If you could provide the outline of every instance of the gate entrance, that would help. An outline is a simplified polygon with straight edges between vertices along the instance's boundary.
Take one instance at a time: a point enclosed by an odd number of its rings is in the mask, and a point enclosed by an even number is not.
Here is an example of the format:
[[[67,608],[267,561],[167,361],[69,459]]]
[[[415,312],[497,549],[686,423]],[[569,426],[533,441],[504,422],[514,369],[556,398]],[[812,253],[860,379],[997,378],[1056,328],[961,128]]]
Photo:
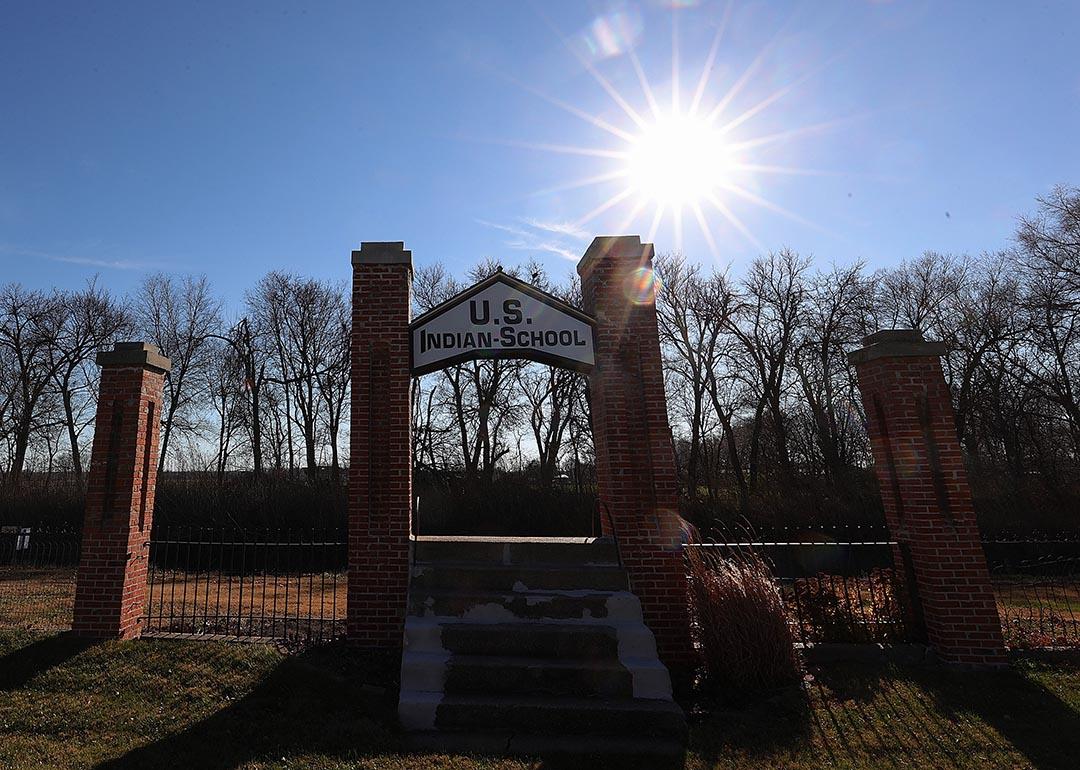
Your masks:
[[[616,746],[648,735],[663,751],[679,751],[686,723],[672,700],[668,667],[681,674],[692,662],[672,438],[668,423],[654,298],[651,291],[653,247],[636,237],[596,237],[578,265],[584,297],[581,311],[500,271],[409,323],[412,257],[401,242],[363,244],[353,255],[352,420],[350,477],[348,634],[357,643],[396,651],[404,645],[399,712],[403,726],[419,736],[476,740],[463,746],[479,748],[495,734],[525,741],[522,750],[550,745],[586,728],[590,741],[609,740]],[[602,536],[594,538],[413,537],[411,521],[410,377],[477,358],[521,358],[579,370],[588,376]]]
[[[594,319],[565,301],[498,269],[476,284],[423,313],[410,326],[414,420],[413,535],[588,536],[601,532],[591,463],[584,475],[581,460],[581,440],[592,433],[587,423],[586,376],[595,364]],[[506,438],[507,425],[532,426],[535,448],[522,452],[522,434],[518,435],[515,467],[514,441]],[[561,459],[567,459],[574,457],[566,476],[560,474]],[[457,464],[439,455],[452,445]],[[452,431],[440,448],[439,425]]]
[[[402,242],[366,242],[353,255],[352,408],[349,514],[350,541],[348,637],[370,648],[397,649],[402,645],[412,541],[410,377],[474,357],[522,357],[588,372],[602,534],[616,538],[620,556],[665,664],[680,668],[692,662],[674,458],[664,390],[654,299],[651,290],[653,247],[636,236],[596,237],[578,265],[584,299],[581,311],[505,274],[496,274],[410,323],[412,256]]]

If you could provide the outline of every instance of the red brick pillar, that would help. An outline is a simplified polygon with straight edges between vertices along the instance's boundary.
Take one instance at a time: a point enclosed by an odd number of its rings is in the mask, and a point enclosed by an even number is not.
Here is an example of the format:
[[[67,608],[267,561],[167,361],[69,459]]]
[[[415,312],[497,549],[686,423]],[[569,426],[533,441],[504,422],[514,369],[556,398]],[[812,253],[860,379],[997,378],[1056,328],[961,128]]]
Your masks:
[[[412,270],[411,252],[404,250],[402,242],[369,242],[353,253],[351,430],[350,434],[347,637],[364,647],[393,650],[401,648],[408,586],[412,481],[409,332]]]
[[[641,601],[646,622],[656,636],[660,656],[678,678],[694,661],[690,640],[686,576],[682,553],[683,531],[678,513],[678,492],[671,430],[668,421],[654,294],[652,290],[652,244],[642,244],[638,236],[596,237],[579,264],[585,311],[596,318],[596,365],[590,376],[591,408],[601,520],[605,532],[615,534],[633,589]]]
[[[1000,664],[1006,659],[996,604],[981,543],[950,397],[939,358],[946,350],[944,343],[925,342],[920,333],[910,330],[880,331],[865,338],[863,347],[849,355],[856,366],[887,523],[894,537],[908,549],[929,642],[944,660],[964,664]]]
[[[170,370],[170,363],[155,346],[140,342],[116,343],[114,350],[97,354],[97,362],[102,368],[86,502],[73,617],[73,631],[80,635],[101,638],[135,638],[141,633],[146,597],[148,544],[152,523],[158,459],[158,443],[164,375]]]

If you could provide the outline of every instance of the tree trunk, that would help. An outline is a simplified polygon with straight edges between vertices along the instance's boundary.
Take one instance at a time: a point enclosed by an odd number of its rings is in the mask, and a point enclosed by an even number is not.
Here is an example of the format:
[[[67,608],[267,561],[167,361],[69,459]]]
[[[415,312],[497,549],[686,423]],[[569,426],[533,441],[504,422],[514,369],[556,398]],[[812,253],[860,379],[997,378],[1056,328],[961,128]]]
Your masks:
[[[64,406],[67,430],[71,453],[73,471],[77,482],[81,485],[83,478],[83,472],[80,452],[78,444],[78,437],[76,432],[70,390],[65,386],[62,390],[63,406]]]
[[[15,490],[18,486],[22,477],[31,430],[30,419],[26,418],[19,421],[14,436],[14,450],[10,473],[10,489]]]

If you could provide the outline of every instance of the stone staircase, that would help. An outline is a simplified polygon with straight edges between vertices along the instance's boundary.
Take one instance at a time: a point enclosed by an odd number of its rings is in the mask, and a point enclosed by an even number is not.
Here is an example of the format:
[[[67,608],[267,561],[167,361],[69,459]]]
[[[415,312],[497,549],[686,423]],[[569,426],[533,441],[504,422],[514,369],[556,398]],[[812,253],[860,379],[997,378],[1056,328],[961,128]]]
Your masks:
[[[420,537],[415,540],[402,663],[399,718],[413,748],[550,756],[619,755],[645,760],[649,766],[681,762],[686,738],[685,716],[672,699],[669,671],[658,661],[654,637],[643,622],[639,602],[629,590],[626,572],[619,566],[614,542],[605,538],[518,538]]]

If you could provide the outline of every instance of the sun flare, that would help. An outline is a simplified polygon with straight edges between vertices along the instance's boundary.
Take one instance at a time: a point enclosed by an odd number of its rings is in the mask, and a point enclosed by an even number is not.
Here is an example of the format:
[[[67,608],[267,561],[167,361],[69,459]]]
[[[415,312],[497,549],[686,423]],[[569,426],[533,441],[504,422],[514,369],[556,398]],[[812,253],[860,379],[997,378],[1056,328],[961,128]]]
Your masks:
[[[698,205],[709,197],[717,187],[726,181],[730,173],[730,156],[724,137],[703,117],[681,114],[660,115],[640,132],[629,145],[626,162],[626,177],[636,193],[663,207],[677,207]]]
[[[790,145],[798,138],[827,131],[858,117],[838,118],[769,131],[753,123],[844,53],[792,73],[788,81],[776,86],[760,71],[783,42],[783,27],[746,65],[738,75],[728,74],[726,90],[715,90],[721,46],[735,0],[728,0],[693,88],[684,88],[678,33],[678,15],[694,6],[672,1],[672,60],[669,103],[662,103],[663,92],[656,92],[635,50],[642,37],[642,19],[614,13],[599,17],[587,29],[584,41],[567,38],[549,21],[549,25],[618,109],[621,117],[597,114],[512,79],[519,86],[616,140],[603,146],[521,142],[508,143],[539,151],[600,159],[610,165],[588,175],[537,190],[534,195],[555,195],[582,188],[605,190],[600,202],[572,222],[578,230],[603,217],[621,233],[634,226],[646,226],[646,240],[654,241],[662,224],[670,224],[675,250],[682,250],[685,222],[695,222],[714,257],[721,257],[713,228],[730,228],[760,252],[766,248],[736,211],[747,204],[821,231],[823,227],[781,206],[765,194],[766,178],[778,176],[834,176],[838,172],[777,163],[769,156],[772,147]],[[641,89],[642,102],[623,92],[597,68],[601,62],[624,61],[631,65]]]

